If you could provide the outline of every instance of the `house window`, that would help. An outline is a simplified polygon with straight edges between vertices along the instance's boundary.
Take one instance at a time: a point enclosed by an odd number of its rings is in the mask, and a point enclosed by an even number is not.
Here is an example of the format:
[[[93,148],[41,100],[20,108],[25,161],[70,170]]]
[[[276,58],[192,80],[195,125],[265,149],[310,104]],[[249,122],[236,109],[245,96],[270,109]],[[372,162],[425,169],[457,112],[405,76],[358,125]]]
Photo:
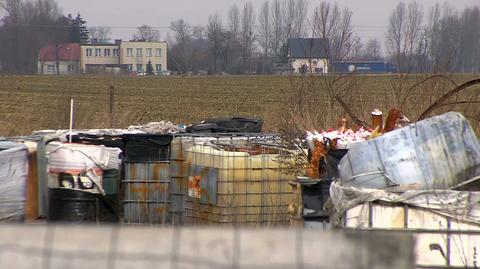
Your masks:
[[[55,65],[49,65],[51,64],[47,65],[47,71],[50,72],[55,72]]]
[[[133,49],[131,48],[127,48],[127,55],[128,57],[132,57],[133,55]]]
[[[101,49],[95,49],[95,56],[97,57],[101,56]]]
[[[136,71],[139,73],[143,72],[143,65],[141,64],[137,64],[136,67]]]
[[[147,57],[151,57],[152,55],[152,49],[151,48],[147,48],[146,51],[146,55]]]
[[[161,57],[161,52],[162,52],[161,48],[157,48],[156,51],[156,57]]]
[[[86,55],[87,57],[91,57],[92,55],[92,49],[86,49]]]
[[[136,55],[137,57],[141,57],[143,53],[143,49],[141,48],[137,48],[136,51]]]
[[[73,64],[69,64],[68,67],[68,72],[74,72],[75,70],[75,65]]]
[[[118,57],[119,55],[119,49],[113,49],[113,55],[114,57]]]
[[[128,64],[128,68],[131,72],[133,69],[133,65],[132,64]]]
[[[156,71],[161,71],[161,64],[156,64]]]
[[[104,49],[104,56],[106,57],[110,57],[110,49]]]

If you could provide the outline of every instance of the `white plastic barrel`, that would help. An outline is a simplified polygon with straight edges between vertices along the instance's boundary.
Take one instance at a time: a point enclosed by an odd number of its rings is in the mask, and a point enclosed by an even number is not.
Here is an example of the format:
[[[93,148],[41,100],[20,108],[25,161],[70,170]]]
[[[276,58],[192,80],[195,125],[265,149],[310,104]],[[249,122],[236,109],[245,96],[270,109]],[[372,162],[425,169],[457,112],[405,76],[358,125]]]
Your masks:
[[[339,163],[339,174],[343,185],[367,188],[384,188],[396,186],[404,186],[415,187],[419,189],[444,189],[455,185],[476,176],[480,175],[480,146],[477,138],[472,128],[468,122],[461,114],[454,112],[450,112],[430,118],[393,131],[369,141],[353,144],[349,151]]]

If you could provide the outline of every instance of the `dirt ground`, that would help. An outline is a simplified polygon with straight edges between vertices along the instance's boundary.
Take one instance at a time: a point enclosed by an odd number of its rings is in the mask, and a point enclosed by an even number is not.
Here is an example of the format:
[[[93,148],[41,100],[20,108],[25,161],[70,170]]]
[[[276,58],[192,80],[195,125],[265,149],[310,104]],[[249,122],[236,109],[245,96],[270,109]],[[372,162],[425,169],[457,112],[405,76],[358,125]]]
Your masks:
[[[307,90],[311,96],[308,106],[338,106],[328,98],[327,89],[332,85],[323,77],[255,76],[202,76],[182,77],[178,76],[148,77],[32,76],[0,76],[0,136],[25,135],[40,129],[63,129],[68,128],[70,98],[75,100],[75,128],[91,128],[126,127],[130,125],[164,120],[187,124],[211,117],[238,116],[259,116],[265,119],[265,130],[270,131],[278,130],[279,115],[296,101],[293,96]],[[377,106],[383,109],[399,105],[398,89],[405,89],[426,77],[413,75],[400,84],[399,79],[393,75],[355,76],[340,87],[344,88],[342,95],[350,107],[363,118],[367,118],[370,111]],[[403,105],[403,109],[407,115],[414,117],[430,103],[453,87],[452,83],[443,79],[414,88]],[[473,79],[475,75],[454,75],[453,80],[458,84]],[[470,101],[477,97],[480,87],[476,86],[463,96]],[[323,125],[328,125],[338,113],[325,120]],[[472,106],[460,108],[471,112]],[[480,116],[475,110],[472,117]],[[114,110],[110,115],[110,104]],[[317,126],[324,129],[329,126]]]

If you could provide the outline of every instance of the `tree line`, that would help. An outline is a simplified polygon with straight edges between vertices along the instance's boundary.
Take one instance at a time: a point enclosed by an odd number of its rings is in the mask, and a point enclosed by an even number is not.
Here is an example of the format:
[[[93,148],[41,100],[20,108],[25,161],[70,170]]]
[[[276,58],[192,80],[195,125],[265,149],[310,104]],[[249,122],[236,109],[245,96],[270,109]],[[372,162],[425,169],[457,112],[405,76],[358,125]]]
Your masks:
[[[209,15],[205,26],[193,25],[181,18],[169,24],[170,33],[164,38],[169,42],[168,57],[168,69],[182,73],[189,73],[201,70],[210,73],[250,74],[255,73],[272,73],[274,64],[287,62],[287,39],[297,37],[327,38],[329,45],[326,54],[330,63],[348,60],[385,60],[395,65],[398,71],[403,73],[424,72],[433,73],[456,72],[480,72],[480,7],[470,7],[460,10],[447,4],[437,4],[425,11],[418,2],[400,2],[390,13],[386,27],[384,43],[378,38],[362,40],[356,31],[352,18],[353,12],[347,7],[342,7],[332,1],[319,1],[317,5],[311,6],[307,0],[265,0],[257,11],[249,1],[241,6],[233,4],[224,15],[217,12]],[[0,30],[0,67],[2,72],[17,73],[36,73],[38,49],[48,44],[57,44],[65,42],[84,43],[94,40],[98,42],[110,42],[111,29],[107,27],[87,27],[87,22],[79,15],[63,14],[56,0],[0,0],[0,7],[7,14],[1,19]],[[152,27],[142,24],[132,36],[132,40],[157,41],[161,39],[160,32]]]
[[[474,6],[460,10],[448,4],[437,4],[427,10],[418,2],[400,2],[390,13],[386,27],[383,47],[380,38],[361,39],[355,29],[352,19],[353,12],[347,7],[340,7],[337,3],[329,1],[321,1],[314,7],[309,6],[307,0],[265,0],[257,13],[250,2],[240,7],[234,3],[223,17],[217,12],[209,16],[205,27],[195,27],[182,19],[172,22],[170,26],[173,36],[170,40],[170,69],[185,73],[198,69],[203,69],[213,73],[226,72],[234,74],[243,73],[272,73],[273,62],[287,62],[287,39],[296,37],[328,38],[329,48],[326,53],[331,63],[348,60],[387,61],[396,66],[397,72],[408,73],[435,73],[458,72],[475,73],[480,71],[480,7]]]

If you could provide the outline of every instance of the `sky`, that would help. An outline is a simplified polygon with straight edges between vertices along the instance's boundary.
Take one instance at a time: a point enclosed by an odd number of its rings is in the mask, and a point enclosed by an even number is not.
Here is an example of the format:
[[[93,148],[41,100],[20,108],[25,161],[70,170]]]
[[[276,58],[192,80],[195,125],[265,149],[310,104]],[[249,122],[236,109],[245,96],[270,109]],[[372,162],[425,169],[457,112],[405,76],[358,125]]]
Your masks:
[[[86,20],[89,26],[107,26],[112,27],[112,39],[129,39],[137,26],[144,24],[160,28],[162,35],[165,40],[170,22],[181,18],[193,25],[206,25],[209,15],[217,12],[225,18],[230,6],[234,4],[242,6],[247,0],[140,0],[133,1],[117,0],[57,0],[64,12],[75,14],[79,12]],[[383,39],[389,15],[399,1],[395,0],[336,0],[341,7],[349,7],[353,12],[353,21],[357,32],[363,40],[371,38]],[[480,0],[451,0],[447,2],[451,5],[461,9],[467,6],[480,5]],[[437,2],[442,3],[445,1],[431,0],[416,0],[427,9]],[[257,12],[264,0],[250,0]],[[308,0],[311,12],[321,0]]]

